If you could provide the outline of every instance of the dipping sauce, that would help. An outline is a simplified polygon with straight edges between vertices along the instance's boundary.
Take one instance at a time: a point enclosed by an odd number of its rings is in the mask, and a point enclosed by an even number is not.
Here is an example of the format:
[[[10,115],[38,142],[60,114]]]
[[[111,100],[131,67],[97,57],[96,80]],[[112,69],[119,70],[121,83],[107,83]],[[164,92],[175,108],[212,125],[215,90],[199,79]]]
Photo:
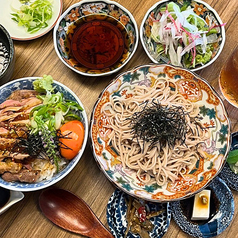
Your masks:
[[[0,187],[0,209],[7,203],[10,197],[10,191],[7,189]]]
[[[238,107],[238,47],[237,47],[230,56],[225,64],[222,68],[220,75],[220,88],[225,98],[232,104],[237,107]]]
[[[103,69],[111,66],[117,63],[121,59],[122,55],[128,52],[129,38],[126,30],[123,24],[118,21],[112,17],[100,14],[93,14],[80,18],[76,23],[76,27],[73,33],[71,32],[67,33],[69,45],[71,49],[71,56],[78,62],[82,65],[88,68],[93,69]]]

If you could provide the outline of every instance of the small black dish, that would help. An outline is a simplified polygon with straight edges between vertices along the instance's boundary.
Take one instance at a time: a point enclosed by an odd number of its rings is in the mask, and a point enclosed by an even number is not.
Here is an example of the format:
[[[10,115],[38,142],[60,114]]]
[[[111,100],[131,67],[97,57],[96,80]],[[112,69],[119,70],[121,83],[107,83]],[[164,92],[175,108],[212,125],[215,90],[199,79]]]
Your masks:
[[[10,190],[0,187],[0,209],[5,206],[8,201],[9,201],[10,197]]]
[[[8,82],[11,78],[14,70],[15,62],[15,51],[13,41],[10,36],[10,35],[6,29],[0,24],[0,54],[5,58],[4,54],[6,53],[7,55],[7,62],[4,66],[3,70],[0,70],[0,85],[2,85]]]

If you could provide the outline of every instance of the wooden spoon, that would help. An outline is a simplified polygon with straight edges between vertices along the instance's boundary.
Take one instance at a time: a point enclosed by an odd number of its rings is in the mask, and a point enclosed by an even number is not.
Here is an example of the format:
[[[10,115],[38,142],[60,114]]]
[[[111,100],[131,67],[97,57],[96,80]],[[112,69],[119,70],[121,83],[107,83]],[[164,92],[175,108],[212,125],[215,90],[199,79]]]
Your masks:
[[[46,190],[42,192],[39,198],[39,204],[40,208],[45,216],[55,224],[65,229],[88,237],[95,238],[112,238],[114,237],[104,226],[85,202],[80,198],[68,191],[62,189],[56,188],[52,188]]]

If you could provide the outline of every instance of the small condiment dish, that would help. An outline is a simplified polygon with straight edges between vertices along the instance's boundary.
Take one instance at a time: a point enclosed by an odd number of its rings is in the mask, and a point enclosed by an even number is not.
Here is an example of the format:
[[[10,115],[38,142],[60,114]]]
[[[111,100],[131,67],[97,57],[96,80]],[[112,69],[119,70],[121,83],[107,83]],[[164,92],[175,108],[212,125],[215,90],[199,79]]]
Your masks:
[[[109,75],[118,71],[127,64],[135,52],[138,44],[138,33],[137,24],[131,13],[117,2],[105,0],[101,1],[96,0],[92,1],[83,0],[69,7],[61,16],[58,20],[54,29],[53,35],[55,51],[62,62],[68,67],[77,73],[87,76],[102,76]]]
[[[212,64],[219,56],[223,48],[225,41],[225,33],[224,24],[215,10],[205,2],[200,0],[190,0],[186,1],[172,0],[163,0],[156,3],[148,10],[143,19],[140,28],[140,38],[143,48],[150,59],[155,63],[167,63],[195,71],[200,70]]]
[[[10,190],[0,187],[0,215],[2,214],[10,208],[11,206],[20,201],[24,198],[24,194],[22,192],[18,191],[14,191]]]
[[[0,24],[0,85],[2,85],[9,81],[10,80],[14,70],[15,62],[15,51],[13,41],[10,36],[9,32]]]

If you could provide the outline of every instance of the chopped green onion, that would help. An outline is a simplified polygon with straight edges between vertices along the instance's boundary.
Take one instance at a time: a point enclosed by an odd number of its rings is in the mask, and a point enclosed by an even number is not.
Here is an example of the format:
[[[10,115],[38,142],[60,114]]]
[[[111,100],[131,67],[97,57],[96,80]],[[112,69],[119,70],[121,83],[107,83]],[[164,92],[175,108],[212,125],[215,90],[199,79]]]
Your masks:
[[[52,4],[50,1],[46,0],[37,0],[27,5],[28,4],[23,4],[20,8],[20,10],[16,10],[15,13],[11,13],[12,17],[12,20],[16,21],[18,24],[18,26],[24,26],[29,33],[34,33],[40,30],[40,29],[48,27],[48,22],[52,17],[53,13]]]

